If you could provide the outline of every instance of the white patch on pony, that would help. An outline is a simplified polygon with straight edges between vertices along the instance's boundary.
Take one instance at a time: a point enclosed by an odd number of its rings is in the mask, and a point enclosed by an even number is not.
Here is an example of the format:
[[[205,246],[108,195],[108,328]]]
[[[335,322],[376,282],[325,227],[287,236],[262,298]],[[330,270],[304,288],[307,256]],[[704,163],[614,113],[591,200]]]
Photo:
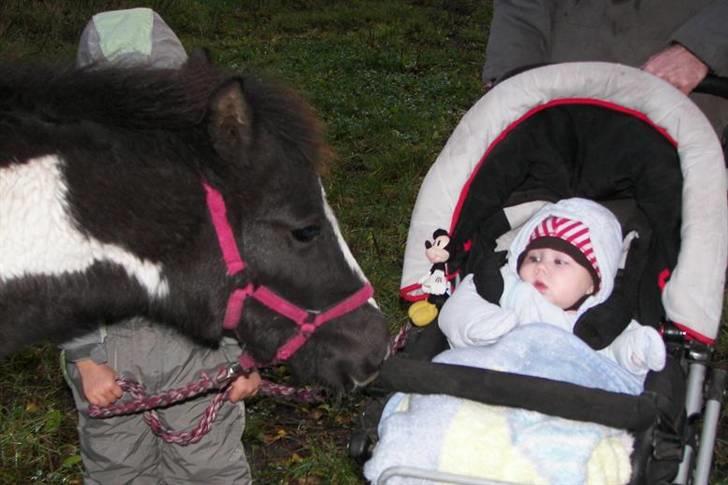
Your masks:
[[[337,220],[333,211],[328,203],[323,185],[321,185],[322,195],[326,217],[331,224],[345,258],[350,267],[359,277],[364,284],[369,282],[360,266],[355,259],[341,233]],[[373,297],[367,301],[377,309],[380,308]]]
[[[62,162],[55,154],[37,158],[0,169],[0,282],[31,275],[44,275],[55,276],[76,272],[82,272],[98,261],[113,262],[123,267],[129,276],[136,279],[153,297],[163,297],[169,294],[168,282],[162,277],[162,265],[141,259],[119,246],[100,242],[81,233],[72,219],[67,209],[67,195],[68,189],[61,170]]]

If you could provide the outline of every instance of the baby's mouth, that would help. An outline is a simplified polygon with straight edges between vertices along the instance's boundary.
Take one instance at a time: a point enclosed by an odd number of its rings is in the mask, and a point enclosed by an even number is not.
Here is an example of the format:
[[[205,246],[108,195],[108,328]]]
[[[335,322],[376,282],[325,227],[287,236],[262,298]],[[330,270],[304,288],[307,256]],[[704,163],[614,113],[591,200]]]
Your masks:
[[[538,292],[543,293],[548,289],[547,285],[540,281],[536,281],[533,285]]]

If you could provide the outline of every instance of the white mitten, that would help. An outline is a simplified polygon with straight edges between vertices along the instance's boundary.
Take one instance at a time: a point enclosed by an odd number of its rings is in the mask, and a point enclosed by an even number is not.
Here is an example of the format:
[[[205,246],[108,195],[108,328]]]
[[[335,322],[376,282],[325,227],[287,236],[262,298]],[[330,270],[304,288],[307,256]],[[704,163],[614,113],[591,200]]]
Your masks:
[[[609,347],[619,364],[635,375],[643,376],[650,370],[658,371],[663,369],[665,365],[666,353],[664,342],[659,334],[654,328],[640,325],[633,321],[615,340]]]

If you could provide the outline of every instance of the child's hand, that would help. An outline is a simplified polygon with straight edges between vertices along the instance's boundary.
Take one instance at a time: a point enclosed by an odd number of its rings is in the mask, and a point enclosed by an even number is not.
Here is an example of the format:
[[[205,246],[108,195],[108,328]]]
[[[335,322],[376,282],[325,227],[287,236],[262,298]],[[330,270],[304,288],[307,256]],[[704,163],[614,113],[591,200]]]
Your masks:
[[[80,374],[83,393],[89,403],[99,406],[106,406],[112,403],[118,399],[123,395],[123,391],[116,381],[116,372],[112,368],[105,364],[98,364],[90,360],[83,360],[75,362]]]
[[[631,357],[632,362],[638,366],[642,366],[654,371],[658,371],[664,369],[666,358],[665,344],[657,331],[650,327],[643,327],[633,332],[635,334],[632,339],[634,347]]]
[[[248,397],[251,397],[256,395],[259,389],[261,382],[260,374],[256,371],[252,371],[248,376],[242,375],[235,379],[230,385],[230,389],[228,397],[231,402],[237,402]]]
[[[666,353],[664,342],[658,332],[653,328],[645,326],[639,326],[639,327],[626,330],[617,338],[611,346],[618,363],[634,374],[639,375],[644,375],[650,370],[658,371],[665,367]]]

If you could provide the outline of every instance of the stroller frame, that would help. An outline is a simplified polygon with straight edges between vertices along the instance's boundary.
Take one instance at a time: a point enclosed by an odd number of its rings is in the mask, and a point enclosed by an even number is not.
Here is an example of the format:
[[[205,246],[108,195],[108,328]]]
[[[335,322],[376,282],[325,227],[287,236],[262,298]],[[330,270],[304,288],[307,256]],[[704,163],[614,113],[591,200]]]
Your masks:
[[[721,412],[723,395],[725,390],[728,373],[725,369],[710,367],[712,352],[710,348],[701,344],[690,346],[683,344],[689,348],[687,357],[688,367],[686,405],[686,411],[688,418],[699,415],[703,410],[703,422],[697,448],[696,450],[689,441],[686,445],[677,475],[673,483],[679,485],[686,485],[690,483],[697,485],[707,485],[710,476],[713,454]],[[703,396],[704,387],[706,387],[705,400]],[[706,377],[710,370],[710,376]]]

